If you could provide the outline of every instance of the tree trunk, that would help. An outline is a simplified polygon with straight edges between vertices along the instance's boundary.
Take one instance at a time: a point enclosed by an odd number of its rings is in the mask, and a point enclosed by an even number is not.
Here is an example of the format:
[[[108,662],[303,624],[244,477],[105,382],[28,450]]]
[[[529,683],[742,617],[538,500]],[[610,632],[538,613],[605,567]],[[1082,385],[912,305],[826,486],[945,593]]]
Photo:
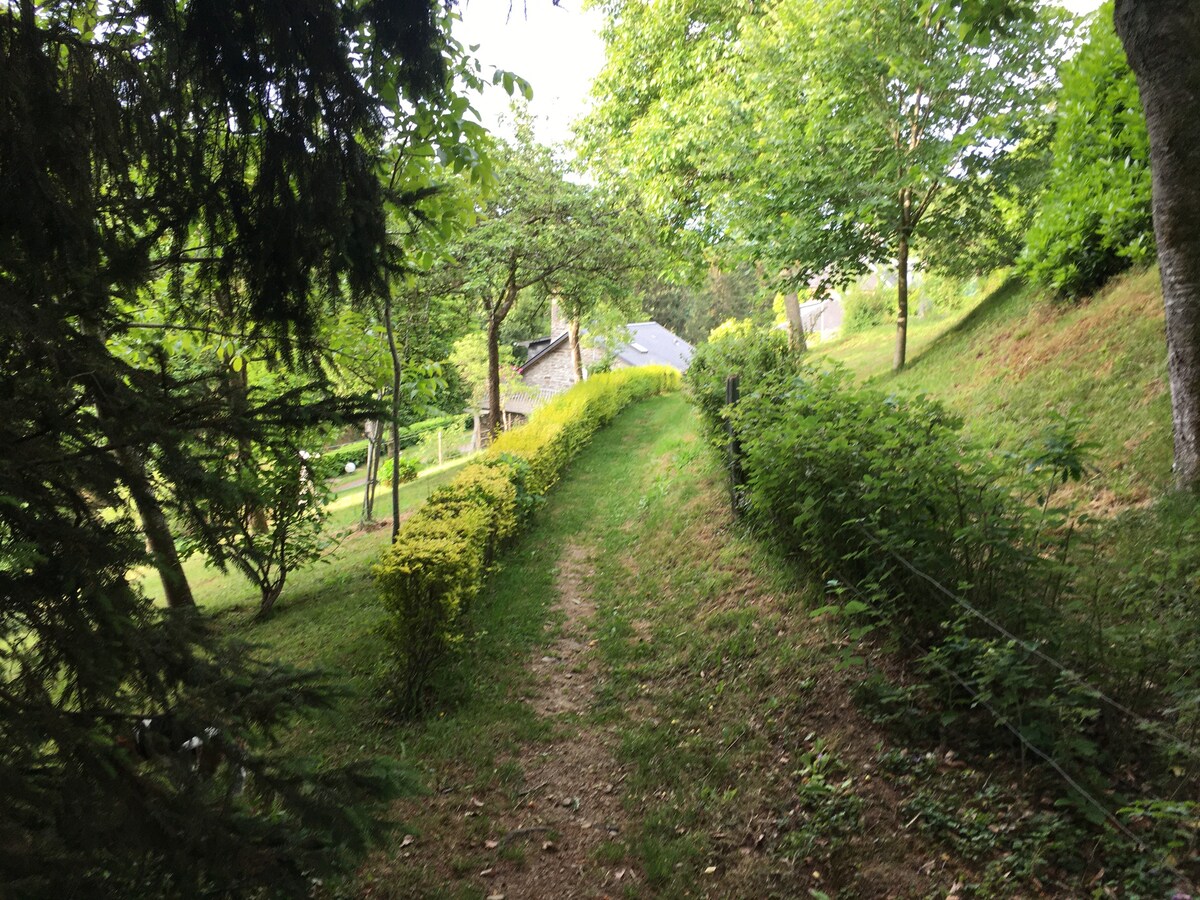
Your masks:
[[[1174,473],[1178,488],[1200,489],[1200,7],[1195,0],[1116,0],[1115,25],[1137,79],[1148,127],[1152,178],[1153,216],[1163,292],[1174,437]]]
[[[178,554],[169,524],[152,486],[141,455],[136,451],[127,448],[117,451],[116,455],[126,475],[125,481],[142,521],[142,527],[154,566],[159,574],[168,608],[195,607],[195,602]]]
[[[908,271],[909,267],[909,240],[907,235],[902,233],[899,240],[897,259],[897,327],[893,366],[894,373],[902,370],[906,361],[906,344],[909,297]]]
[[[583,371],[581,349],[579,337],[580,333],[580,322],[574,319],[569,321],[567,326],[568,340],[572,363],[575,383],[583,381]]]
[[[784,305],[789,328],[789,343],[793,350],[800,353],[806,352],[807,344],[797,291],[784,294]]]
[[[489,421],[487,430],[489,443],[502,431],[502,417],[500,395],[499,354],[499,324],[494,313],[488,318],[487,329],[488,372],[487,378]]]
[[[226,381],[231,417],[241,421],[249,415],[249,395],[248,370],[244,364],[238,369],[233,368],[233,356],[224,353],[223,358],[227,374]],[[260,504],[251,511],[251,527],[255,533],[264,534],[270,527],[264,508]],[[251,443],[244,439],[238,441],[238,468],[256,465]]]
[[[119,413],[114,410],[114,402],[120,391],[120,381],[106,369],[92,374],[96,389],[93,394],[96,410],[107,437],[116,448],[114,454],[122,468],[122,479],[129,490],[141,520],[143,533],[154,565],[160,577],[168,607],[173,608],[195,607],[195,601],[181,563],[170,527],[156,494],[142,455],[136,448],[122,444],[122,437],[118,431]],[[100,351],[107,356],[103,334],[85,328],[85,334],[100,342]]]
[[[384,299],[384,319],[392,365],[391,426],[392,434],[392,460],[393,464],[391,492],[392,498],[392,530],[391,537],[393,544],[397,538],[400,523],[399,514],[399,453],[398,430],[402,362],[396,341],[392,315],[392,302],[390,291]]]
[[[364,469],[366,481],[364,489],[361,520],[364,524],[374,522],[374,507],[380,462],[380,453],[383,431],[381,422],[377,420],[371,420],[365,423],[364,433],[368,443],[368,453]]]
[[[286,574],[282,574],[278,582],[262,588],[261,593],[260,609],[257,614],[257,618],[266,618],[271,612],[283,589]]]

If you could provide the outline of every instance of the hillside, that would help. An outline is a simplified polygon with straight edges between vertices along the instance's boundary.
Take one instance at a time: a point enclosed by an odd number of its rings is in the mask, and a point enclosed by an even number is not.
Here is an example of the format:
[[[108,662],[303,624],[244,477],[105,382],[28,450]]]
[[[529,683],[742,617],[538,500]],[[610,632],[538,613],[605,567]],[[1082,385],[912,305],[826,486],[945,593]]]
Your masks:
[[[873,384],[935,396],[965,417],[968,429],[1010,450],[1041,431],[1058,413],[1077,421],[1081,437],[1092,445],[1093,471],[1084,488],[1097,507],[1144,502],[1167,485],[1170,477],[1171,433],[1162,304],[1157,269],[1117,277],[1100,293],[1077,304],[1058,303],[1014,278],[1010,279],[959,320],[918,324],[919,340],[910,344],[910,366],[897,377],[889,372],[894,330],[890,325],[830,342],[815,351],[839,360]]]

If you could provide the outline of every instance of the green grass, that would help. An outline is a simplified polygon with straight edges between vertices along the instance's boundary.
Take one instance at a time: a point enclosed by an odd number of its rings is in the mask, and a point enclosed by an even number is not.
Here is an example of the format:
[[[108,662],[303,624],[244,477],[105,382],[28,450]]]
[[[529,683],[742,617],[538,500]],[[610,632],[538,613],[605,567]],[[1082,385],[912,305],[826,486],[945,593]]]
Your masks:
[[[523,844],[490,853],[482,848],[501,826],[491,811],[513,807],[525,782],[520,752],[581,729],[605,729],[627,776],[622,786],[627,820],[618,836],[596,848],[592,861],[599,867],[632,866],[640,876],[623,887],[627,896],[810,896],[809,889],[855,897],[887,884],[890,897],[945,893],[954,882],[979,883],[978,867],[994,863],[1005,873],[1023,851],[1028,807],[1000,765],[959,771],[963,793],[987,787],[999,809],[977,865],[953,856],[955,835],[931,829],[905,832],[900,814],[929,794],[929,781],[877,771],[888,738],[853,709],[838,665],[843,651],[809,620],[804,574],[744,530],[729,514],[719,467],[698,436],[693,414],[676,394],[647,401],[625,411],[581,453],[526,533],[507,549],[473,613],[474,633],[462,652],[436,679],[437,701],[422,721],[402,723],[389,717],[380,616],[368,568],[385,544],[387,531],[356,535],[329,563],[308,572],[265,623],[251,619],[252,604],[222,597],[217,585],[207,586],[202,600],[224,626],[290,663],[320,666],[345,686],[344,700],[284,736],[289,748],[327,761],[384,755],[401,760],[427,792],[398,803],[391,816],[404,827],[368,859],[342,893],[387,898],[480,896],[478,873],[498,859],[511,866],[529,862]],[[563,721],[539,720],[525,700],[534,688],[527,664],[555,635],[556,565],[569,547],[584,547],[595,567],[588,585],[599,609],[592,629],[604,671],[594,709]],[[462,809],[468,797],[481,798],[478,814],[464,819]],[[926,859],[944,861],[929,875],[914,875]],[[414,833],[421,851],[406,850],[400,837]],[[1033,890],[1024,881],[1003,890]],[[957,794],[937,801],[950,809]]]
[[[360,520],[363,486],[339,491],[331,503],[327,529],[332,534],[340,536],[338,546],[312,567],[290,574],[276,609],[281,611],[293,603],[305,604],[314,592],[327,589],[331,581],[328,570],[331,566],[340,571],[362,567],[381,552],[391,532],[387,528],[366,532],[352,530]],[[258,589],[234,569],[224,573],[208,564],[198,553],[185,561],[184,568],[198,605],[207,612],[249,614],[256,609],[259,599]],[[458,469],[470,460],[468,456],[423,471],[418,479],[400,487],[399,504],[402,515],[424,501],[432,491],[452,480]],[[375,512],[377,517],[391,519],[391,488],[381,485],[377,493]],[[143,576],[144,591],[156,602],[162,602],[162,587],[157,577],[148,573]],[[334,488],[358,480],[361,476],[351,475],[334,483]]]
[[[845,336],[839,336],[815,345],[812,351],[815,355],[836,358],[858,374],[863,380],[890,373],[893,361],[895,324],[887,324]],[[907,355],[910,360],[922,352],[959,323],[970,313],[968,309],[959,312],[936,317],[910,319],[907,337]]]
[[[1156,269],[1119,277],[1094,297],[1077,304],[1058,303],[1015,279],[1006,282],[958,321],[911,332],[909,366],[897,376],[889,371],[895,330],[885,327],[824,345],[817,351],[840,361],[878,387],[933,395],[964,416],[969,431],[995,447],[1011,451],[1036,435],[1058,414],[1076,419],[1082,439],[1093,444],[1094,476],[1085,490],[1099,506],[1143,501],[1163,490],[1170,482],[1171,430],[1162,306]]]

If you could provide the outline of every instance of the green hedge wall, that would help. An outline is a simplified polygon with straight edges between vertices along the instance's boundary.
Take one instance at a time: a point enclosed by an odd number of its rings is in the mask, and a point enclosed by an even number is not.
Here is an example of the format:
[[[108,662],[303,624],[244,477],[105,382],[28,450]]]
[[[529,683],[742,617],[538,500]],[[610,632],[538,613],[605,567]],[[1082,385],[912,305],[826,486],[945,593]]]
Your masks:
[[[527,424],[498,436],[479,462],[468,464],[450,484],[434,492],[422,508],[402,525],[396,540],[373,570],[387,614],[384,630],[393,656],[395,702],[401,712],[412,714],[422,707],[431,673],[464,640],[470,607],[483,585],[485,573],[505,541],[516,534],[538,502],[558,479],[573,456],[621,410],[632,402],[680,388],[680,373],[667,367],[640,367],[594,376],[537,410]]]

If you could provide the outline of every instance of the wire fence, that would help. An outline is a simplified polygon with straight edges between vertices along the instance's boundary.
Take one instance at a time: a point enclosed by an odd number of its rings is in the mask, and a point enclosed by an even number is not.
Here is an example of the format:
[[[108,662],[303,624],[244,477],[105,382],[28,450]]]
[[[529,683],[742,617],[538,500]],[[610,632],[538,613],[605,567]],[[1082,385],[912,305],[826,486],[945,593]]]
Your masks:
[[[1059,660],[1044,652],[1035,642],[1020,637],[928,574],[864,528],[860,523],[856,523],[865,536],[883,549],[895,560],[974,617],[998,633],[1067,676],[1091,695],[1132,719],[1145,728],[1171,739],[1178,749],[1182,749],[1200,759],[1200,749],[1157,722],[1147,718],[1106,694]],[[1137,835],[1093,792],[1084,785],[1051,753],[1036,744],[1007,716],[1002,713],[968,681],[914,640],[906,639],[910,648],[964,691],[973,703],[987,710],[996,724],[1010,733],[1022,747],[1046,764],[1071,789],[1090,806],[1100,813],[1104,822],[1129,841],[1141,853],[1148,854],[1153,850]],[[1165,858],[1158,858],[1154,863],[1164,871],[1183,881],[1190,881],[1189,877]],[[841,579],[843,583],[864,602],[871,605],[869,596],[850,580]]]

